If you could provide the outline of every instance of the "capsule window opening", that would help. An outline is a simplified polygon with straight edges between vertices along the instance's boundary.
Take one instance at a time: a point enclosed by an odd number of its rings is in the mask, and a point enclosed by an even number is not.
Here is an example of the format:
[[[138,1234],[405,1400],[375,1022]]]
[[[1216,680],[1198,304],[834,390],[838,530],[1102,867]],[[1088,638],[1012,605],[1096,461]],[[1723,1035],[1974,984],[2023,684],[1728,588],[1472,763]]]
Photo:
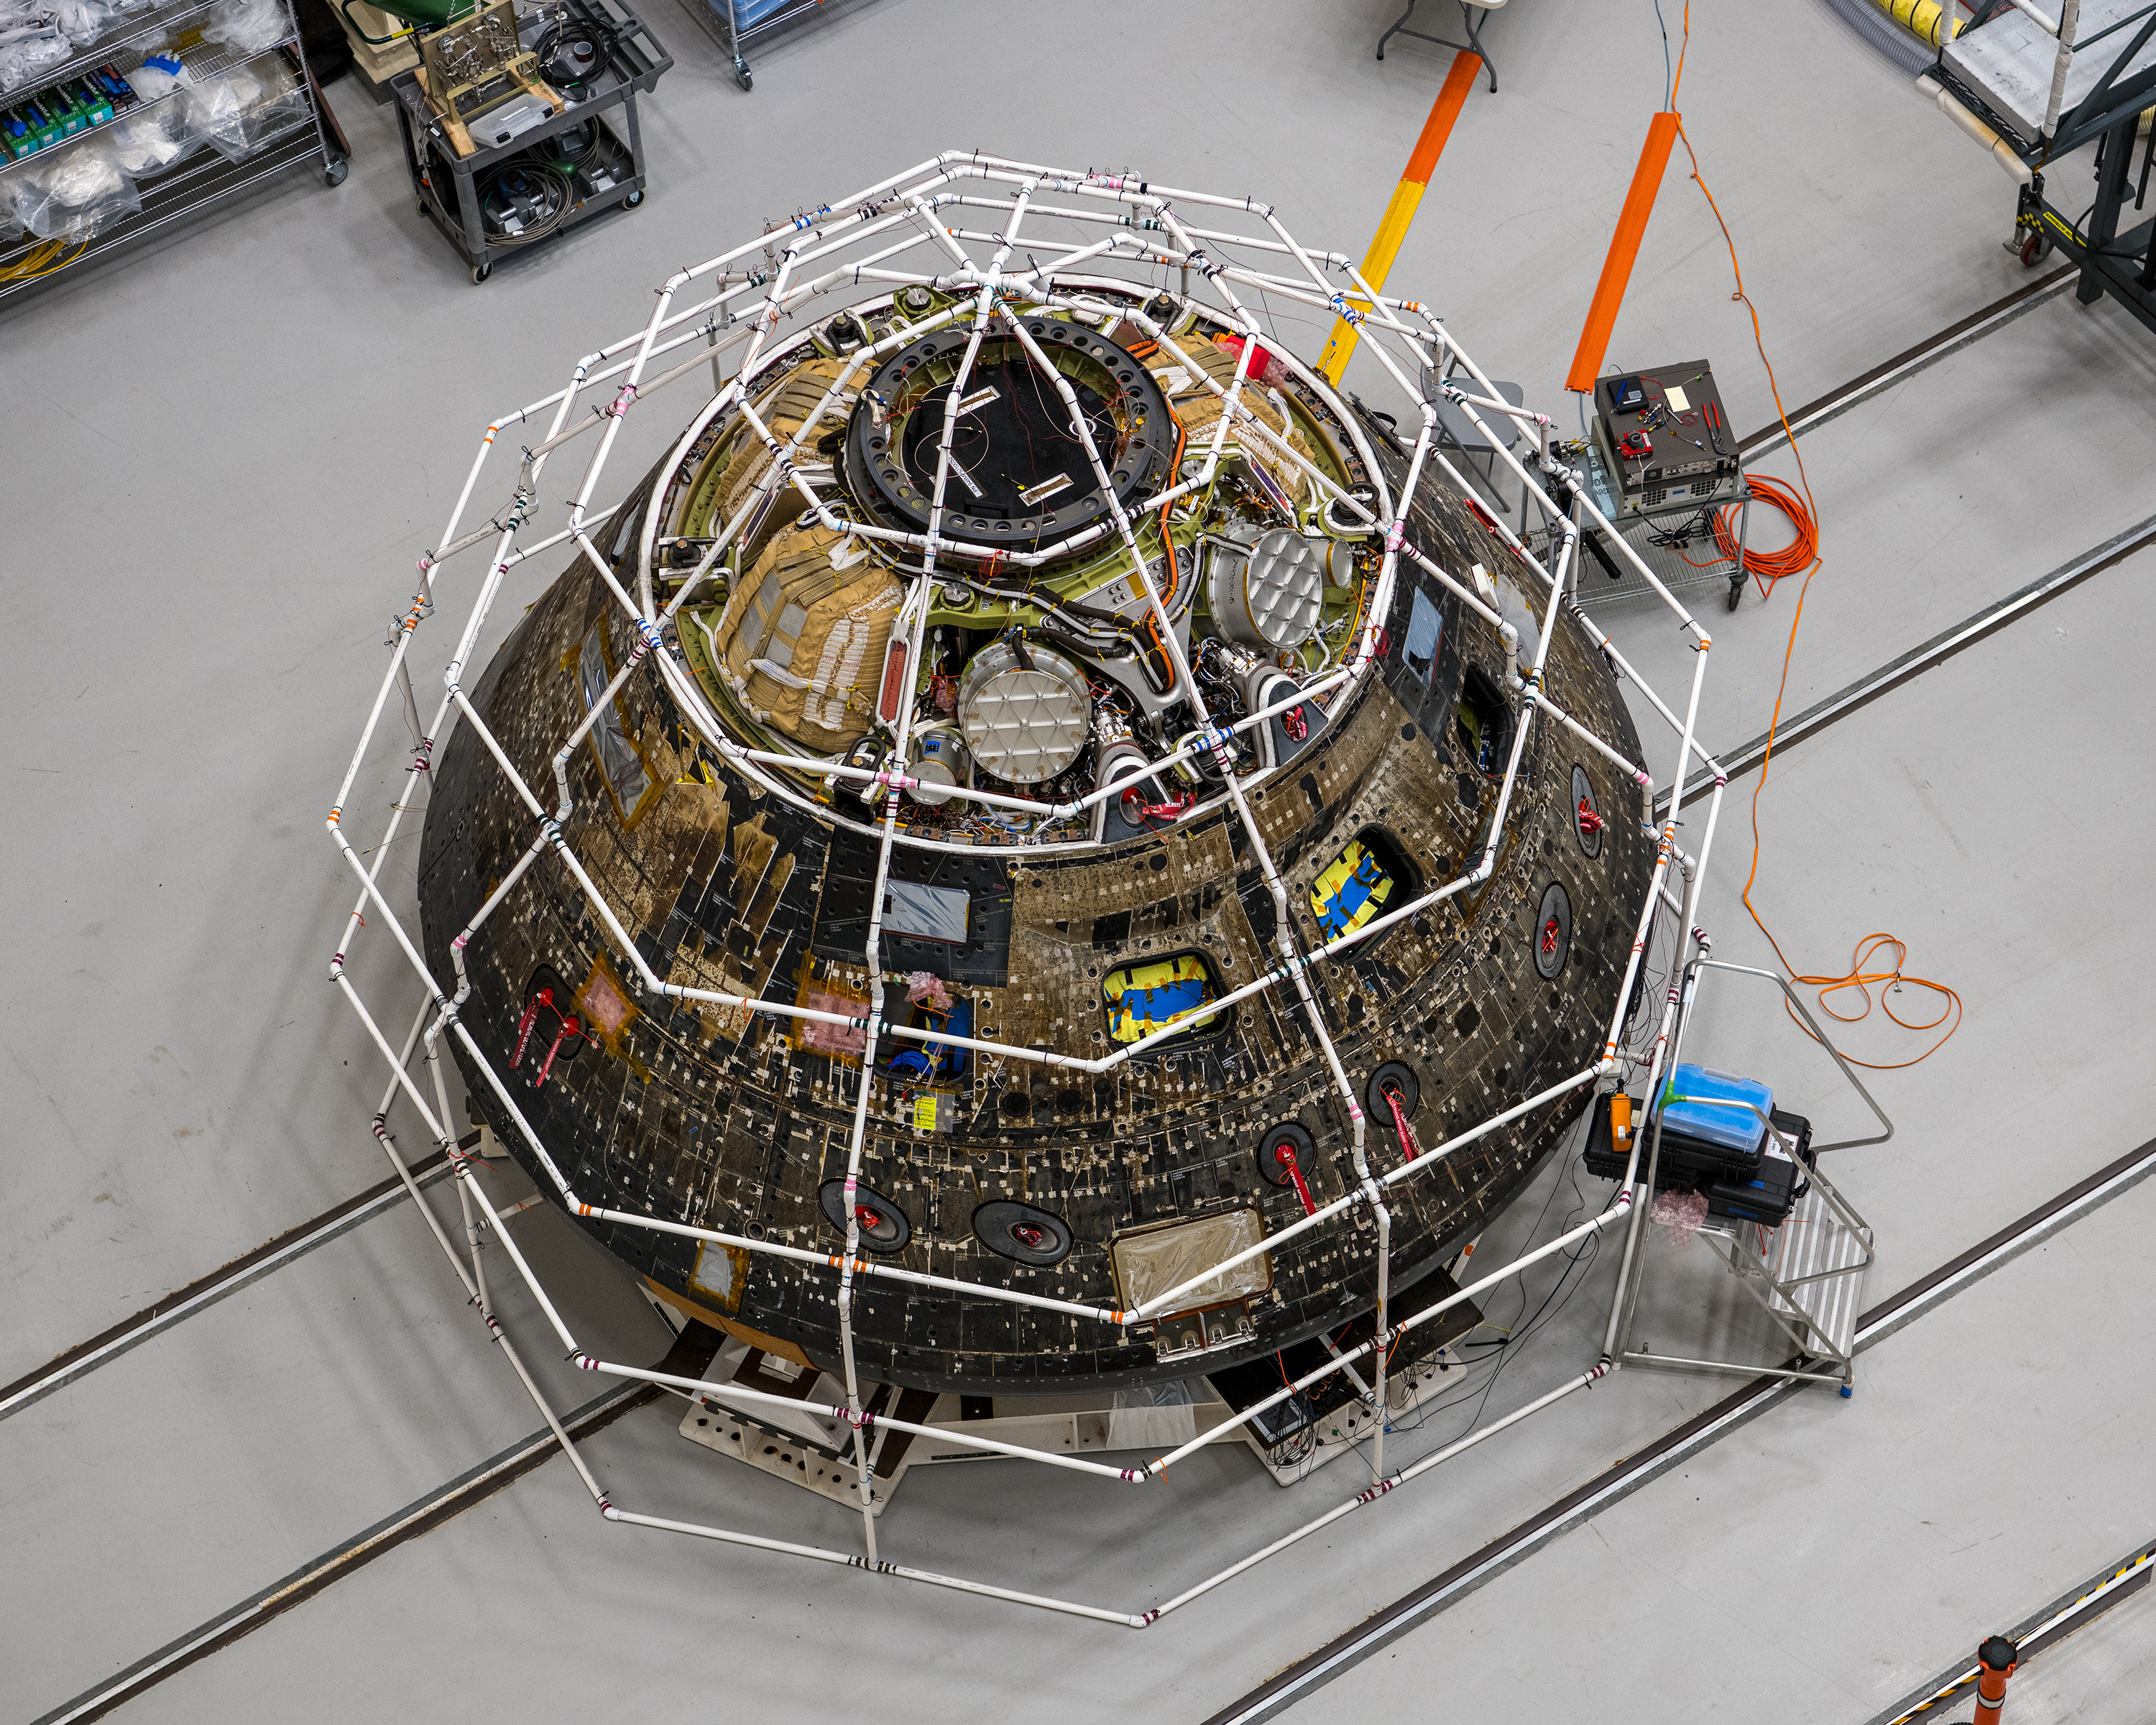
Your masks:
[[[1486,776],[1500,777],[1510,753],[1513,719],[1509,707],[1492,680],[1477,666],[1466,667],[1456,710],[1455,731],[1475,768]]]
[[[1309,892],[1312,913],[1324,939],[1333,940],[1411,901],[1419,891],[1419,875],[1395,840],[1383,829],[1366,826],[1317,876]]]
[[[1224,993],[1213,967],[1201,952],[1184,951],[1118,967],[1102,977],[1101,993],[1111,1038],[1118,1044],[1130,1044],[1171,1024],[1192,1035],[1225,1029],[1224,1015],[1208,1008]]]

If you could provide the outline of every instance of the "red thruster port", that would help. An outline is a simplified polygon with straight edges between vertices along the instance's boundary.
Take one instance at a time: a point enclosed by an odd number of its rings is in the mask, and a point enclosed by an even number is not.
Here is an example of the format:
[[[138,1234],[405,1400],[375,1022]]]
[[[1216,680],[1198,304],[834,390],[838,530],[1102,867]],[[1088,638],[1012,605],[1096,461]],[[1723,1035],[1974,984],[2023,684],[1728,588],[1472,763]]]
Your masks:
[[[551,1007],[552,1004],[552,989],[549,986],[542,988],[527,1004],[520,1019],[516,1045],[512,1062],[512,1069],[519,1067],[526,1052],[539,1009],[543,1005]]]
[[[1579,831],[1584,834],[1591,834],[1604,830],[1606,823],[1592,807],[1587,798],[1584,797],[1579,801],[1577,814]]]
[[[1542,932],[1541,951],[1546,955],[1555,952],[1561,929],[1558,919],[1553,916],[1546,923]]]
[[[1407,1118],[1401,1095],[1397,1089],[1388,1086],[1383,1092],[1391,1111],[1404,1160],[1414,1160],[1421,1147]]]
[[[1291,740],[1298,742],[1305,741],[1308,734],[1308,724],[1301,706],[1287,710],[1281,716],[1283,730]]]

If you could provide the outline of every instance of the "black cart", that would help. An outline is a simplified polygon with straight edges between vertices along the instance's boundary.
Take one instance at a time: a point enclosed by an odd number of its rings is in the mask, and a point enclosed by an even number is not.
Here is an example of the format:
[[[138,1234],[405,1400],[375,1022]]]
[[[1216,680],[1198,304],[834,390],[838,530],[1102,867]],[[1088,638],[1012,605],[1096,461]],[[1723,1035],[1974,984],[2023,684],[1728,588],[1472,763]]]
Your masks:
[[[581,35],[598,51],[578,77],[549,80],[564,100],[564,110],[495,142],[488,138],[495,112],[471,121],[475,153],[459,156],[430,108],[416,69],[399,73],[389,83],[418,210],[441,230],[464,259],[475,285],[486,281],[496,262],[560,234],[594,215],[641,203],[648,181],[635,98],[651,90],[673,62],[641,19],[609,0],[561,0],[519,20],[520,39],[547,63],[551,32]]]

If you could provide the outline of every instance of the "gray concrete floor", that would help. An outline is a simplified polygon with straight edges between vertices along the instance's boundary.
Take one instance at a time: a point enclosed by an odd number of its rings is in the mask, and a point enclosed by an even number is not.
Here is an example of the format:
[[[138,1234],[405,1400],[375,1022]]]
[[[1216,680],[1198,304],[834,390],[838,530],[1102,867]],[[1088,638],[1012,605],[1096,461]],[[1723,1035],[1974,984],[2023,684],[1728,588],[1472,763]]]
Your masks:
[[[2156,1595],[2145,1588],[2061,1644],[2025,1664],[2010,1681],[2009,1697],[2017,1720],[2029,1725],[2144,1725],[2156,1706]]]
[[[1081,33],[1143,74],[1108,112],[1036,79],[1071,18],[989,0],[880,0],[761,55],[749,97],[685,13],[651,15],[680,63],[644,110],[655,187],[648,204],[470,286],[413,208],[388,116],[334,86],[357,155],[343,188],[298,184],[126,268],[73,283],[8,318],[0,377],[44,417],[8,450],[12,584],[24,598],[0,651],[15,797],[7,839],[0,1378],[4,1380],[380,1177],[375,1059],[322,978],[348,885],[318,826],[383,660],[378,644],[493,413],[552,388],[569,360],[640,316],[645,285],[767,217],[952,145],[1095,162],[1271,198],[1295,230],[1353,252],[1376,223],[1445,64],[1412,43],[1368,57],[1390,3],[1091,8]],[[2143,1388],[2150,1187],[2142,1189],[1875,1350],[1853,1403],[1803,1395],[1437,1618],[1298,1708],[1309,1718],[1404,1714],[1439,1693],[1501,1717],[1584,1701],[1620,1718],[1717,1717],[1747,1702],[1808,1719],[1859,1719],[2144,1534],[2155,1517]],[[607,1707],[793,1719],[867,1686],[891,1716],[1199,1717],[1723,1393],[1720,1381],[1620,1373],[1141,1636],[599,1523],[559,1461],[129,1704],[128,1717],[567,1716]],[[1907,937],[1912,969],[1961,990],[1969,1019],[1940,1055],[1878,1083],[1901,1132],[1844,1170],[1881,1236],[1874,1296],[1902,1285],[2150,1134],[2149,732],[2138,657],[2153,617],[2143,559],[2113,571],[1779,760],[1761,800],[1758,906],[1795,963],[1827,973],[1873,927]],[[33,1718],[526,1435],[536,1422],[415,1217],[398,1210],[0,1425],[0,1712]],[[2153,347],[2130,320],[2066,296],[1806,440],[1825,539],[1789,685],[1797,708],[2156,510],[2147,481]],[[1810,0],[1788,8],[1700,8],[1680,105],[1741,252],[1792,407],[2021,285],[2005,179]],[[1499,375],[1553,405],[1663,70],[1650,4],[1594,12],[1517,5],[1488,26],[1502,88],[1470,103],[1398,267]],[[1137,1609],[1348,1494],[1349,1462],[1282,1493],[1229,1451],[1145,1494],[994,1466],[916,1474],[883,1523],[887,1553]],[[1712,355],[1740,431],[1773,413],[1712,215],[1675,172],[1650,228],[1613,356]],[[843,1513],[693,1449],[655,1407],[611,1427],[590,1453],[621,1502],[776,1536],[845,1542]],[[1720,613],[1702,734],[1726,747],[1764,727],[1795,593]],[[635,1358],[665,1338],[613,1269],[541,1210],[513,1224],[568,1288],[581,1326]],[[1700,1051],[1774,1073],[1835,1131],[1831,1071],[1758,999],[1731,990]],[[1613,1266],[1605,1255],[1490,1394],[1489,1412],[1517,1405],[1592,1355]],[[1751,855],[1748,779],[1731,788],[1707,909],[1722,957],[1767,954],[1736,897]],[[1736,1324],[1694,1249],[1656,1267],[1656,1342]],[[1636,610],[1609,614],[1625,649],[1659,680],[1690,669],[1666,624]],[[1573,1209],[1568,1168],[1528,1195],[1492,1251]],[[509,1299],[506,1315],[564,1405],[587,1395]],[[1886,1061],[1922,1046],[1872,1016],[1848,1041]],[[1465,1402],[1400,1440],[1413,1455],[1465,1428]],[[955,70],[961,105],[921,99]]]

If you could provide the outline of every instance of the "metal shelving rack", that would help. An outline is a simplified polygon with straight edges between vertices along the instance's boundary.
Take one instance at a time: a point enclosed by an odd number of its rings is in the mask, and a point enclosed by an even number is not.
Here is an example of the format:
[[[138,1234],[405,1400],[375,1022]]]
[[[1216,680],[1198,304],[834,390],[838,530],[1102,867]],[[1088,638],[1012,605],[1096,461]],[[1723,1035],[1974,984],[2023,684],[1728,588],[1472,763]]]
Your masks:
[[[181,49],[183,63],[198,83],[273,51],[285,55],[306,97],[307,115],[264,138],[249,157],[233,162],[206,147],[138,182],[143,209],[98,229],[85,246],[58,266],[21,280],[0,280],[0,305],[74,275],[82,266],[106,259],[232,201],[301,163],[316,163],[332,187],[346,177],[349,146],[307,64],[290,0],[280,0],[285,32],[275,43],[243,52],[229,49]],[[14,95],[23,97],[100,64],[124,57],[129,49],[161,44],[203,19],[219,0],[183,0],[183,3],[129,18],[126,27],[67,61],[48,69]],[[127,109],[54,146],[62,150],[123,120],[179,98],[184,91],[176,90]],[[0,248],[0,270],[20,262],[43,242],[28,234]],[[0,163],[0,179],[44,158],[46,151]]]
[[[608,44],[604,68],[587,82],[581,99],[566,102],[562,111],[502,143],[459,157],[445,136],[428,100],[417,69],[398,73],[389,84],[418,212],[434,223],[456,249],[475,285],[488,280],[496,260],[530,249],[536,240],[489,238],[478,182],[490,171],[565,131],[589,124],[598,148],[611,145],[627,172],[608,172],[602,186],[584,177],[583,193],[542,238],[552,239],[597,214],[639,205],[647,188],[645,161],[636,107],[637,93],[649,94],[674,62],[644,23],[623,5],[608,6],[604,0],[564,0],[558,10],[577,22],[598,26]],[[520,33],[528,48],[555,12],[552,8],[520,19]],[[627,139],[617,139],[600,116],[619,107]]]
[[[742,51],[745,44],[757,37],[768,35],[814,14],[828,15],[837,9],[834,0],[689,0],[701,15],[706,8],[721,27],[717,33],[730,58],[737,83],[744,92],[753,89],[753,74]]]
[[[1748,542],[1751,490],[1748,478],[1740,472],[1734,491],[1705,504],[1696,501],[1641,507],[1621,501],[1604,469],[1599,449],[1590,439],[1578,461],[1594,501],[1671,593],[1721,583],[1727,585],[1727,609],[1737,609],[1746,579],[1743,555]],[[1612,579],[1590,543],[1586,554],[1574,561],[1574,591],[1584,607],[1652,596],[1652,590],[1629,560],[1609,557],[1620,572]],[[1738,506],[1736,560],[1723,556],[1711,533],[1680,545],[1656,544],[1656,538],[1670,523],[1699,516],[1704,509],[1717,513],[1732,503]],[[1543,527],[1524,536],[1530,547],[1541,554],[1549,549],[1550,531]]]

